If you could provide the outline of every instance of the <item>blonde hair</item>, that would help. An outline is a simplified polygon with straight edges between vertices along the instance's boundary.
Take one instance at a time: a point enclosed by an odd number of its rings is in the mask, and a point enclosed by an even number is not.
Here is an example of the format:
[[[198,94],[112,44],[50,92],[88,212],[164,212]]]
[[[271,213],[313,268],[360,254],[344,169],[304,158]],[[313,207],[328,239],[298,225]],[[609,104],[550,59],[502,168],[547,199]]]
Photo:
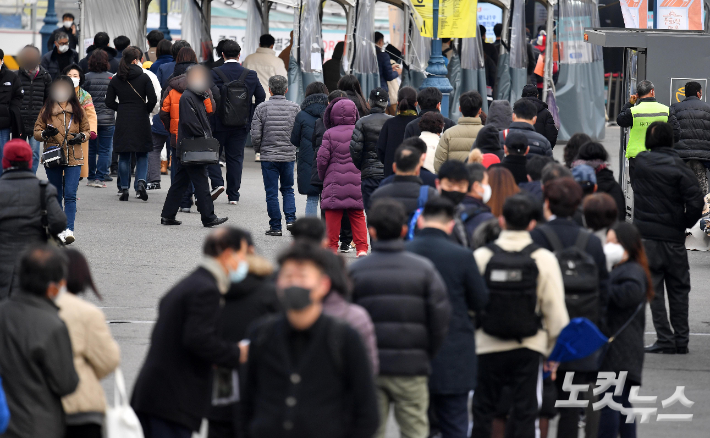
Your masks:
[[[479,148],[475,148],[469,153],[467,161],[468,164],[477,163],[482,164],[483,160],[483,155]]]

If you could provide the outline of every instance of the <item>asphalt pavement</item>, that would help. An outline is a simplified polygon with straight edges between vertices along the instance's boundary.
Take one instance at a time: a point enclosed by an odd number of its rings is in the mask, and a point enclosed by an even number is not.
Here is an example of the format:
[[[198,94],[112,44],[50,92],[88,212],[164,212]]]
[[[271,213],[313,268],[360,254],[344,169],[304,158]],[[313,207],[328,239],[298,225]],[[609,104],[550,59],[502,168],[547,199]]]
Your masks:
[[[170,181],[169,176],[162,176],[162,190],[150,191],[147,203],[136,199],[132,190],[129,202],[119,202],[115,182],[110,182],[105,189],[87,187],[85,180],[80,183],[75,231],[76,241],[72,246],[82,251],[88,259],[103,300],[86,297],[101,307],[109,320],[111,329],[121,348],[122,361],[121,365],[130,393],[147,350],[159,300],[174,284],[196,267],[201,258],[202,241],[210,229],[203,228],[195,208],[190,214],[178,213],[177,219],[183,221],[183,225],[170,227],[160,226],[160,214]],[[658,396],[656,402],[644,405],[658,408],[658,414],[693,414],[692,422],[657,422],[655,416],[649,423],[638,425],[639,437],[665,438],[679,432],[685,437],[710,437],[710,341],[709,252],[689,252],[692,288],[690,299],[690,355],[646,355],[641,396]],[[247,149],[239,206],[228,205],[224,193],[215,203],[216,215],[229,217],[227,224],[247,229],[253,234],[258,252],[272,260],[292,240],[285,232],[283,237],[268,237],[263,234],[269,228],[260,165],[254,162],[253,150]],[[607,128],[605,145],[610,154],[613,171],[618,172],[619,128]],[[675,392],[677,386],[685,386],[685,396],[694,403],[689,409],[678,403],[663,410],[661,403]],[[647,311],[646,340],[650,344],[655,338],[649,311]],[[304,215],[306,196],[296,194],[297,215]],[[113,400],[113,376],[103,381],[109,400]],[[561,159],[563,146],[559,143],[554,152],[556,158]],[[391,424],[388,438],[397,436],[396,427]]]

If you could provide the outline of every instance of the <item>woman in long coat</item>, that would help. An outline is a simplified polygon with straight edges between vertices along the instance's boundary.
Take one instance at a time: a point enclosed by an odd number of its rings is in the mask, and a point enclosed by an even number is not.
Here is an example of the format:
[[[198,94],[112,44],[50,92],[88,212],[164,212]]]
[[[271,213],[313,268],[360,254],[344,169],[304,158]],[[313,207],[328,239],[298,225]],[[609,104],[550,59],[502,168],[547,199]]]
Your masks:
[[[157,97],[151,80],[141,67],[142,51],[135,47],[128,47],[123,52],[117,75],[113,77],[109,85],[106,96],[106,106],[117,112],[113,144],[114,151],[119,154],[119,188],[122,192],[119,201],[127,201],[129,197],[131,158],[133,152],[136,157],[136,163],[134,188],[136,192],[136,197],[146,201],[148,197],[146,185],[148,162],[147,154],[152,150],[152,143],[150,119],[150,114],[157,102]]]

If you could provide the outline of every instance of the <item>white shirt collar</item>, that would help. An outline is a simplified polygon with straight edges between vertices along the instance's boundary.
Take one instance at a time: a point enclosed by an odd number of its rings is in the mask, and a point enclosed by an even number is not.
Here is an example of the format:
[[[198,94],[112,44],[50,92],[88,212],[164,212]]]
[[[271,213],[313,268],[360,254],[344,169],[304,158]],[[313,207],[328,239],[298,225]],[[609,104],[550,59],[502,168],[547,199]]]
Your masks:
[[[238,60],[234,59],[226,59],[225,61],[224,59],[224,64],[229,63],[238,63]]]

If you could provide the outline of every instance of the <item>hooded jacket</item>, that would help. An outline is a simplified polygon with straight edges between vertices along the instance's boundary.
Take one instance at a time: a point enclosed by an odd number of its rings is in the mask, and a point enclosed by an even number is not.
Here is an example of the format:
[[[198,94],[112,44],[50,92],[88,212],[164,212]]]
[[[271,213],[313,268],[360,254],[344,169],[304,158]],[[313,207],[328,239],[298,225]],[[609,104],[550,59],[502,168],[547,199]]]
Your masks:
[[[179,119],[177,135],[177,142],[178,148],[184,138],[192,139],[197,138],[213,137],[211,129],[211,125],[209,117],[214,113],[215,103],[209,91],[202,95],[198,95],[187,88],[182,94],[179,101]]]
[[[37,66],[37,72],[28,72],[20,67],[17,73],[19,77],[23,93],[21,106],[20,110],[22,118],[23,128],[23,134],[29,136],[33,135],[34,124],[45,102],[49,95],[50,85],[52,81],[52,77],[46,69],[41,66]]]
[[[60,54],[55,46],[52,50],[44,54],[41,59],[41,66],[48,71],[53,80],[60,75],[62,68],[79,62],[79,55],[75,50],[70,48],[66,53]],[[65,60],[66,64],[60,66],[59,59],[61,56]]]
[[[318,173],[324,184],[321,199],[321,210],[360,210],[364,208],[361,189],[361,173],[353,163],[350,153],[350,143],[355,125],[359,118],[357,108],[354,103],[346,99],[336,102],[324,116],[324,123],[327,130],[324,134],[322,144],[318,152],[317,159]]]
[[[84,164],[84,158],[81,144],[71,145],[66,145],[66,140],[71,137],[69,134],[83,133],[87,140],[90,134],[89,118],[84,113],[79,124],[74,116],[72,106],[67,104],[65,109],[62,109],[58,103],[55,103],[51,110],[50,124],[57,128],[59,133],[54,136],[47,139],[42,137],[42,132],[47,128],[47,124],[42,120],[41,113],[38,117],[34,126],[34,137],[36,141],[44,142],[43,152],[51,147],[58,146],[62,148],[67,159],[68,166],[80,166]]]
[[[706,160],[710,160],[710,104],[702,101],[697,96],[686,97],[682,102],[677,102],[670,106],[670,115],[674,115],[680,126],[680,140],[674,144],[674,148],[682,159],[686,160],[691,159]]]
[[[301,105],[301,110],[295,118],[293,130],[291,134],[291,143],[296,147],[297,177],[298,190],[300,194],[316,196],[320,193],[320,189],[311,185],[311,180],[313,168],[316,167],[313,143],[313,135],[317,119],[322,115],[326,108],[328,103],[328,98],[326,94],[317,93],[306,97]]]
[[[111,126],[115,125],[115,111],[106,106],[106,96],[110,81],[114,75],[109,72],[90,72],[86,74],[86,80],[82,88],[91,95],[97,116],[97,122],[98,126]]]
[[[322,143],[323,136],[327,130],[324,123],[323,118],[326,112],[337,102],[344,99],[348,99],[345,97],[338,97],[329,102],[326,109],[316,121],[314,127],[312,142],[314,153],[314,165],[312,166],[311,179],[311,185],[319,189],[319,195],[323,187],[323,183],[318,174],[318,169],[315,160]]]
[[[479,131],[473,144],[472,149],[479,149],[482,154],[490,153],[496,155],[499,159],[503,160],[504,156],[504,151],[499,138],[500,134],[497,128],[493,125],[487,124]]]
[[[434,162],[434,167],[437,174],[444,161],[451,160],[466,162],[472,145],[483,126],[479,117],[460,117],[457,125],[443,132],[436,150]]]
[[[384,165],[379,159],[377,153],[377,145],[380,133],[385,122],[392,117],[384,113],[384,108],[376,106],[371,109],[371,114],[362,118],[356,123],[350,143],[350,152],[352,160],[355,165],[362,173],[362,178],[372,178],[378,180],[384,179]]]
[[[505,100],[495,100],[490,104],[485,125],[494,127],[499,131],[506,129],[508,129],[512,121],[512,116],[513,112],[509,101]]]
[[[636,164],[631,183],[634,195],[634,224],[644,239],[673,242],[683,244],[686,238],[685,230],[694,226],[701,216],[704,203],[697,178],[693,172],[683,161],[674,149],[664,147],[639,153],[636,157]]]
[[[109,68],[109,72],[116,73],[118,72],[119,62],[116,49],[109,46],[102,46],[90,45],[86,50],[87,56],[80,60],[78,65],[82,68],[83,72],[88,72],[88,61],[92,53],[96,49],[100,49],[106,52],[108,56]]]
[[[187,88],[187,80],[185,73],[171,77],[168,82],[168,86],[163,94],[164,95],[159,116],[164,125],[169,131],[172,136],[176,136],[177,134],[179,119],[179,103],[181,95]]]
[[[261,161],[270,162],[294,162],[296,157],[296,148],[290,141],[295,119],[300,109],[299,105],[286,99],[284,95],[274,95],[268,100],[260,104],[255,110],[251,128],[252,143],[254,151],[261,154]],[[274,56],[275,60],[283,66],[281,60]]]
[[[555,146],[558,134],[558,130],[554,123],[554,118],[548,109],[548,105],[544,102],[536,97],[524,97],[521,99],[525,99],[533,103],[536,107],[538,112],[536,122],[534,125],[535,131],[543,135],[549,142],[552,148]]]
[[[325,85],[330,92],[338,89],[337,84],[341,77],[340,73],[343,53],[342,46],[339,52],[336,44],[336,49],[333,53],[332,58],[323,64],[323,76]]]

